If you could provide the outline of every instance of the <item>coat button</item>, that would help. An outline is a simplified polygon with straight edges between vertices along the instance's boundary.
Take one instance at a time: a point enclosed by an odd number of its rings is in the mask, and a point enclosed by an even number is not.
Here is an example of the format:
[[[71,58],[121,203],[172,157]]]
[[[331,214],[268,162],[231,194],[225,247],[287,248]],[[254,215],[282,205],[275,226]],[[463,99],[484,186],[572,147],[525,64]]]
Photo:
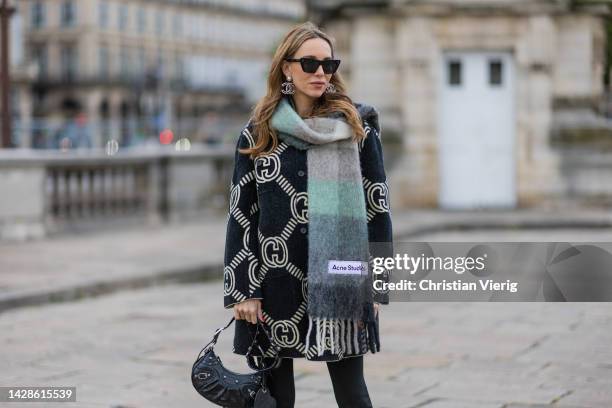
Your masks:
[[[299,176],[304,176],[305,174],[306,173],[302,170],[299,170],[298,173]]]
[[[301,226],[300,231],[302,234],[306,234],[307,230],[307,229],[306,227],[302,227]]]

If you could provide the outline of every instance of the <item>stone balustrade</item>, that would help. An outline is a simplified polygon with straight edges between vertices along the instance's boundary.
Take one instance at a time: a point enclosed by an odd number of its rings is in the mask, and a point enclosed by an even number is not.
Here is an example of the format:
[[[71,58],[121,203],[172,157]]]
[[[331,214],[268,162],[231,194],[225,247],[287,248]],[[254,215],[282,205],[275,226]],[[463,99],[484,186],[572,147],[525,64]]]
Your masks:
[[[189,151],[176,151],[171,148],[124,149],[113,155],[108,155],[102,150],[89,150],[47,151],[24,149],[0,150],[0,239],[21,239],[36,238],[59,232],[102,228],[108,225],[145,222],[150,223],[180,220],[211,211],[221,214],[225,211],[233,163],[234,146],[193,146]]]

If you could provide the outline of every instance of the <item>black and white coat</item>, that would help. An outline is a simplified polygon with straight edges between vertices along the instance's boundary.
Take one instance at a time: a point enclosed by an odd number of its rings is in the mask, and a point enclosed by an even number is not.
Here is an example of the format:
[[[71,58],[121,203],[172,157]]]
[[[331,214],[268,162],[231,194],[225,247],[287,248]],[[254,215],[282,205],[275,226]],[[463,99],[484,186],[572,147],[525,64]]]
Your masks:
[[[315,332],[311,331],[310,350],[305,349],[308,320],[307,310],[308,222],[307,172],[306,151],[300,150],[281,141],[272,153],[252,160],[246,155],[238,152],[238,148],[252,147],[254,143],[253,128],[250,121],[241,132],[237,140],[234,167],[230,188],[230,200],[227,224],[224,260],[224,306],[227,310],[245,299],[261,299],[265,322],[274,340],[282,347],[280,357],[305,358],[310,360],[331,361],[367,353],[365,329],[345,333],[346,353],[333,354],[327,349],[322,357],[316,354]],[[370,106],[356,103],[356,107],[362,112],[362,123],[367,137],[358,145],[367,213],[369,241],[392,242],[392,229],[389,193],[384,166],[377,111]],[[236,320],[233,353],[245,355],[253,339],[255,326],[245,320]],[[374,300],[383,304],[389,304],[388,294],[374,292]],[[266,338],[260,335],[259,340],[268,354]]]

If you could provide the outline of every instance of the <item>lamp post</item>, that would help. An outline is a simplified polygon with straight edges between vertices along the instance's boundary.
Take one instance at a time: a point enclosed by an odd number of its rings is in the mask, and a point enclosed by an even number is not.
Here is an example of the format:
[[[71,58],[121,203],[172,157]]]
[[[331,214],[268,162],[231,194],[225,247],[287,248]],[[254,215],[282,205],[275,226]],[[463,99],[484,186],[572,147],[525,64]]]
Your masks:
[[[0,48],[0,57],[1,61],[0,72],[0,79],[2,112],[2,123],[1,127],[2,139],[1,147],[12,147],[11,135],[12,131],[10,101],[10,88],[9,33],[10,18],[15,9],[7,4],[7,0],[2,0],[0,7],[0,35],[1,39]]]

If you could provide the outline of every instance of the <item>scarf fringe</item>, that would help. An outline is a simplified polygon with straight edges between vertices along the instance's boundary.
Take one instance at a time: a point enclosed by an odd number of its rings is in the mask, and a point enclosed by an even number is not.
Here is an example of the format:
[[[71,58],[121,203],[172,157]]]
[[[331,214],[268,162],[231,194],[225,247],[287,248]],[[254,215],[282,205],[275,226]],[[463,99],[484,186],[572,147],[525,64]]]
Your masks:
[[[340,354],[345,355],[362,354],[359,342],[359,326],[360,320],[317,318],[313,318],[309,315],[309,324],[306,339],[306,351],[310,349],[310,339],[313,328],[316,332],[315,339],[316,352],[317,356],[322,356],[327,348],[334,355]],[[378,328],[376,321],[372,321],[366,320],[364,324],[365,342],[368,349],[373,353],[380,351]]]

